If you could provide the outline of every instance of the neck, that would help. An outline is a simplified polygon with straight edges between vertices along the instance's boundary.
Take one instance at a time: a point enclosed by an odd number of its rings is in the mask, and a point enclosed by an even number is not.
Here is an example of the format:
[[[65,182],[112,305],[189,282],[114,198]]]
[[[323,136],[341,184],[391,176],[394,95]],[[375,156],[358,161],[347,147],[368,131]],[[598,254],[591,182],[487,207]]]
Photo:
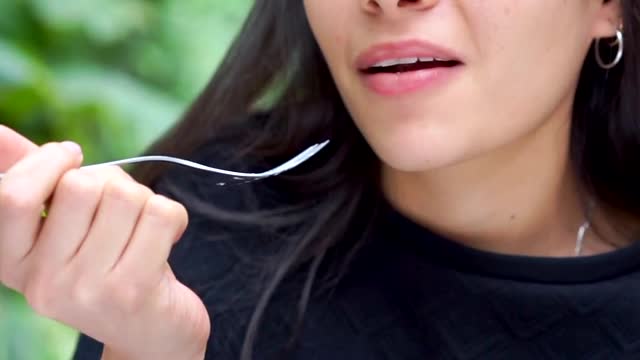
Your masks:
[[[383,190],[390,203],[409,218],[443,235],[472,247],[493,252],[537,256],[573,256],[577,231],[584,220],[584,200],[569,161],[569,139],[570,131],[569,110],[563,116],[558,116],[519,140],[470,160],[450,166],[422,172],[404,172],[384,166],[382,173]],[[595,247],[589,245],[589,253],[608,251],[607,246]]]

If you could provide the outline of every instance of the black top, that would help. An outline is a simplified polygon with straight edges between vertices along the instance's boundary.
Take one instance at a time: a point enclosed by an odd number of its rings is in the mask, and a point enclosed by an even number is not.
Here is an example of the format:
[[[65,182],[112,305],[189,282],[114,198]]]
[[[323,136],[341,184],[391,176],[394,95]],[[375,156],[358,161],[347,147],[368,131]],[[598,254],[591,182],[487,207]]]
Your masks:
[[[303,360],[323,359],[334,360],[454,359],[458,360],[485,359],[640,359],[640,243],[607,254],[575,258],[544,258],[503,255],[475,250],[435,234],[411,221],[386,204],[367,242],[358,252],[348,272],[333,292],[310,299],[302,334],[291,358]],[[184,201],[191,215],[189,228],[172,253],[170,263],[178,278],[200,295],[210,311],[213,328],[206,360],[225,360],[238,359],[245,328],[253,307],[237,295],[248,290],[240,274],[250,274],[252,261],[238,252],[232,241],[218,241],[214,235],[224,227],[192,209],[193,201]],[[257,338],[254,359],[278,358],[276,350],[288,340],[286,325],[295,314],[298,292],[280,290],[268,309],[265,324]],[[241,209],[248,203],[241,193],[242,187],[221,188],[207,184],[196,186],[184,175],[188,170],[180,169],[170,173],[154,190],[176,198],[181,192],[194,194],[202,200]],[[101,345],[82,335],[74,359],[95,360],[100,358]],[[261,236],[248,229],[237,229],[235,239]],[[172,190],[162,185],[173,182],[178,186]],[[260,247],[254,247],[256,257],[261,254]]]

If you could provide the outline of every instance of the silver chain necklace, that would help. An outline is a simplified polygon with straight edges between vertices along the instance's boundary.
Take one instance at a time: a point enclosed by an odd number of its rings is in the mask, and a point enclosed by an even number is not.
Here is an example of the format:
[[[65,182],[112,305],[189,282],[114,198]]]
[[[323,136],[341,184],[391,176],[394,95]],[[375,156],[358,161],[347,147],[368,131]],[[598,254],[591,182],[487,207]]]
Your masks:
[[[575,252],[575,256],[580,256],[582,251],[584,240],[584,236],[587,230],[588,230],[590,226],[590,222],[591,221],[587,220],[579,227],[576,238]]]
[[[591,224],[590,219],[591,221],[591,213],[594,206],[594,202],[590,199],[587,204],[587,208],[585,212],[585,220],[582,225],[578,229],[576,237],[575,252],[575,256],[580,256],[582,252],[584,241],[584,237],[588,229],[590,228]]]

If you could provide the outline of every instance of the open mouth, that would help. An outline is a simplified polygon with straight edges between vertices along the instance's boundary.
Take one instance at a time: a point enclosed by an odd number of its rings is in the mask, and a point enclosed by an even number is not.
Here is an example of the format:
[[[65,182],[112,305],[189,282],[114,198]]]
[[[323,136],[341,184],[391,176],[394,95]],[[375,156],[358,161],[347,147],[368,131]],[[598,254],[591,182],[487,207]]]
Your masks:
[[[386,60],[369,67],[359,70],[364,74],[395,73],[401,73],[445,67],[452,67],[463,64],[459,61],[434,58],[419,58],[410,58],[390,60]]]
[[[382,43],[369,47],[355,58],[355,67],[364,86],[374,93],[384,96],[395,96],[411,94],[419,91],[425,94],[428,89],[433,89],[444,86],[460,74],[465,63],[462,56],[455,51],[428,41],[417,39]]]

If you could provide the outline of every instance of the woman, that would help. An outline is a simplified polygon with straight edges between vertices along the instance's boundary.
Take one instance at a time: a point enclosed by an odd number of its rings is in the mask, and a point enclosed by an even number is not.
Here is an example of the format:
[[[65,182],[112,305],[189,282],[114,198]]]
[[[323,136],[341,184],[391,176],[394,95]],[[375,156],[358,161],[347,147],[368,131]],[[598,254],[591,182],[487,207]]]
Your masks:
[[[23,293],[37,311],[83,331],[75,359],[139,359],[634,359],[640,357],[640,244],[636,242],[640,215],[640,172],[636,166],[640,149],[640,104],[640,4],[633,0],[492,0],[273,0],[257,2],[223,65],[183,119],[147,152],[187,157],[215,166],[254,171],[279,163],[312,143],[331,138],[330,146],[301,167],[273,179],[239,186],[217,187],[215,178],[189,169],[139,165],[131,178],[117,169],[77,170],[82,158],[72,144],[49,144],[39,148],[6,129],[2,130],[3,169],[9,172],[0,184],[0,281]],[[48,218],[40,220],[40,205],[52,195]]]

